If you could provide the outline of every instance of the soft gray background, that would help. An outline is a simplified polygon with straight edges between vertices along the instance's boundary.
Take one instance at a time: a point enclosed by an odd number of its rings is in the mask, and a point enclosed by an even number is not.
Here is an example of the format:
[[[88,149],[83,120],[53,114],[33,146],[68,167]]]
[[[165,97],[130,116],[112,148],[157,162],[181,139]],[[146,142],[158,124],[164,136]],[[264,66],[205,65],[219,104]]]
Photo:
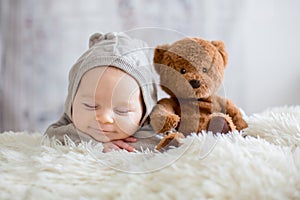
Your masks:
[[[153,47],[157,44],[168,43],[185,36],[197,36],[212,40],[218,39],[225,41],[229,57],[229,64],[225,75],[224,86],[221,92],[231,99],[249,115],[273,106],[294,105],[300,103],[300,58],[299,54],[300,38],[300,1],[294,0],[184,0],[68,0],[0,0],[0,72],[0,131],[9,130],[18,131],[22,130],[43,132],[49,124],[57,120],[63,110],[63,105],[67,92],[67,85],[68,71],[77,58],[87,49],[89,36],[95,32],[126,31],[145,40]],[[136,29],[140,27],[153,27],[148,29]]]

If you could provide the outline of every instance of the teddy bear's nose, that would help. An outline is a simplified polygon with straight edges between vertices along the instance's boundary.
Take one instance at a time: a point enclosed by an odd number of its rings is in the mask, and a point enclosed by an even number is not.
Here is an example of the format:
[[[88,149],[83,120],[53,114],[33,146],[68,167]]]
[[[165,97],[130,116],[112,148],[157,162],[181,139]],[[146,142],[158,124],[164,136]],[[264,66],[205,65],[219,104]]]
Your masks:
[[[199,80],[193,79],[194,80],[190,80],[189,82],[193,88],[199,88],[200,86],[201,85]]]

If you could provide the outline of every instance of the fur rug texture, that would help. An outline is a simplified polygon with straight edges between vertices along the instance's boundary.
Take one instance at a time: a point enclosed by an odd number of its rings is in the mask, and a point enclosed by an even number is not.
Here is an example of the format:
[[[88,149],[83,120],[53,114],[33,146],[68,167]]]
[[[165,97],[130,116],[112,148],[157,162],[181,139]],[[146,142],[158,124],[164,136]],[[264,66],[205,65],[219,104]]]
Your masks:
[[[102,144],[81,143],[77,146],[70,141],[65,147],[54,141],[44,137],[41,133],[7,132],[0,134],[0,199],[156,199],[279,199],[300,199],[300,106],[270,108],[261,113],[255,114],[246,119],[250,126],[243,132],[235,132],[225,135],[214,135],[204,132],[198,135],[193,134],[183,140],[183,145],[178,148],[174,148],[163,153],[147,151],[136,153],[131,153],[124,151],[102,153]]]

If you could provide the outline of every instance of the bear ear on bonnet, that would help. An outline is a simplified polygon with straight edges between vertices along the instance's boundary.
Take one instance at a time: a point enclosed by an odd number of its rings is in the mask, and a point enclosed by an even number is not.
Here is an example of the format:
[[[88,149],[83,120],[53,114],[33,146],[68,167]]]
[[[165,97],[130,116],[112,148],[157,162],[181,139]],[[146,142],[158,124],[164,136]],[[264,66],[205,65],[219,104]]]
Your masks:
[[[89,48],[90,48],[100,41],[104,39],[104,34],[102,33],[94,33],[94,34],[90,36],[89,41]]]
[[[225,45],[223,41],[211,41],[212,44],[217,48],[223,59],[224,63],[224,68],[225,68],[228,62],[228,58],[227,54],[225,50]]]

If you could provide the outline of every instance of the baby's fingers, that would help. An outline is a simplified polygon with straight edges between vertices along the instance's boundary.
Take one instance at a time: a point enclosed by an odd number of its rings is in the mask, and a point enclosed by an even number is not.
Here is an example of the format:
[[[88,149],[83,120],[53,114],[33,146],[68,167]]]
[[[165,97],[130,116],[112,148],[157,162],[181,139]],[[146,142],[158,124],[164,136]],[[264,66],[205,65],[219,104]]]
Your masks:
[[[127,143],[122,140],[115,140],[117,141],[112,141],[112,143],[119,147],[119,148],[124,149],[130,152],[134,152],[135,151],[134,147],[133,147]]]
[[[123,141],[128,142],[135,142],[138,140],[134,137],[130,136],[130,137],[123,139]]]
[[[105,153],[110,152],[114,150],[120,150],[120,148],[116,145],[110,142],[106,143],[103,143],[103,148],[104,146],[103,151]]]

